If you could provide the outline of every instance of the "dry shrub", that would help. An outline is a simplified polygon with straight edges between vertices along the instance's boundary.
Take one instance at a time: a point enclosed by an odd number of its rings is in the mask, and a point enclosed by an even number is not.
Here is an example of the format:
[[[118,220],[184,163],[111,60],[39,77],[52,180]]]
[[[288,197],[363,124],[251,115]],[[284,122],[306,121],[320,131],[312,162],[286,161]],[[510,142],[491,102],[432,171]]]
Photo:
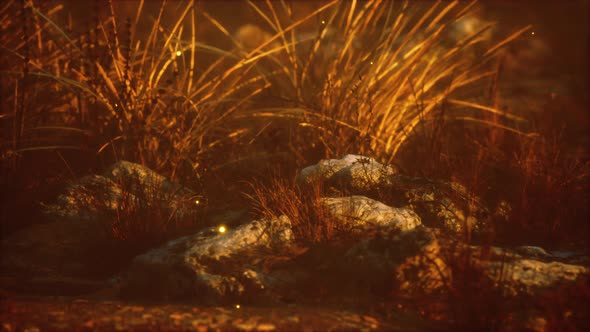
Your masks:
[[[323,192],[321,183],[317,182],[305,187],[301,187],[287,180],[276,177],[270,180],[268,186],[259,181],[254,181],[251,185],[252,194],[246,194],[253,204],[256,213],[266,218],[276,218],[282,215],[286,215],[290,220],[292,224],[292,230],[297,241],[301,244],[307,246],[329,242],[334,239],[338,231],[338,222],[329,212],[321,200]]]
[[[513,187],[514,196],[511,197],[512,211],[510,215],[510,224],[503,230],[505,236],[511,236],[516,241],[518,236],[526,234],[529,241],[537,241],[544,244],[559,242],[584,241],[589,240],[585,234],[590,230],[587,223],[589,202],[588,191],[590,187],[590,162],[578,156],[568,154],[559,137],[546,137],[540,136],[533,140],[521,142],[514,154],[514,159],[511,169],[518,184]]]

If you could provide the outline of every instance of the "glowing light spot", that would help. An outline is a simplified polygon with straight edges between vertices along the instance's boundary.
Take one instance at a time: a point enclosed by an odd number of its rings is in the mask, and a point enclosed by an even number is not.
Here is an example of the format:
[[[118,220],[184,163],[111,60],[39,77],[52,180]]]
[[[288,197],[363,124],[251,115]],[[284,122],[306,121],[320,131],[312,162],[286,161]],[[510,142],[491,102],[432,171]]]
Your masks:
[[[240,304],[236,304],[235,307],[236,309],[240,309],[241,305],[240,307]]]
[[[197,205],[201,204],[201,201],[198,199],[197,199],[193,202]]]
[[[325,20],[322,20],[321,23],[323,25],[327,24],[326,23]]]
[[[535,32],[533,31],[532,30],[531,35],[535,35]]]
[[[225,233],[227,229],[226,228],[226,227],[222,225],[223,226],[219,226],[218,231],[218,232],[223,234],[224,233]]]
[[[369,63],[372,65],[375,63],[372,61]]]
[[[177,51],[176,54],[177,57],[179,57],[183,54],[182,53],[181,51]]]

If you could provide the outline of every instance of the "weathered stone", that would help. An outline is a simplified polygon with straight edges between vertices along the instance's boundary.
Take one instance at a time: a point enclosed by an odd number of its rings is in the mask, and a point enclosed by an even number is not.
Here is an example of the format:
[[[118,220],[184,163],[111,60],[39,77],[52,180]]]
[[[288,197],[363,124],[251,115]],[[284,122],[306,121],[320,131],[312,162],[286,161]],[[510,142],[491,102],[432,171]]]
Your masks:
[[[540,247],[534,246],[520,246],[515,248],[514,247],[515,252],[523,256],[531,258],[542,259],[551,259],[553,256],[544,249]]]
[[[372,158],[355,155],[347,155],[340,159],[323,160],[316,164],[303,169],[298,178],[299,183],[306,184],[316,181],[324,181],[328,184],[339,189],[346,189],[355,193],[366,195],[370,195],[376,192],[387,193],[394,200],[386,203],[393,206],[408,206],[419,215],[426,226],[441,228],[454,234],[461,234],[472,233],[478,235],[485,231],[486,226],[481,220],[487,220],[490,216],[488,209],[484,206],[479,198],[472,194],[463,186],[454,182],[435,181],[423,178],[414,178],[402,175],[393,167],[380,164]]]
[[[408,295],[415,295],[436,292],[442,290],[450,278],[450,272],[442,258],[440,245],[434,233],[425,227],[418,227],[413,230],[404,232],[395,232],[362,241],[350,249],[345,256],[346,268],[352,271],[362,271],[363,282],[394,285],[393,291]]]
[[[590,267],[565,263],[564,259],[554,256],[540,247],[528,246],[521,246],[513,249],[497,247],[488,247],[470,246],[468,250],[471,256],[472,262],[481,269],[486,277],[501,290],[502,294],[509,297],[520,296],[536,296],[545,291],[558,287],[572,285],[590,276]]]
[[[156,204],[164,206],[174,213],[176,217],[182,218],[193,215],[197,212],[202,202],[201,197],[187,188],[172,182],[144,166],[124,161],[116,163],[106,171],[104,176],[98,175],[85,176],[68,184],[63,194],[59,195],[55,203],[49,204],[42,204],[44,213],[51,218],[56,219],[67,218],[74,221],[87,220],[100,220],[106,215],[113,215],[119,207],[123,201],[129,203],[147,200],[146,204]]]
[[[350,154],[340,159],[335,159],[323,160],[315,165],[309,166],[303,169],[298,178],[298,182],[304,184],[308,184],[314,181],[329,181],[329,183],[338,186],[349,187],[354,190],[367,190],[389,179],[396,171],[393,167],[382,165],[374,159]]]
[[[506,296],[517,296],[521,295],[534,296],[538,295],[542,292],[561,286],[574,285],[577,281],[590,276],[590,268],[582,266],[568,264],[556,261],[546,262],[533,259],[523,258],[508,262],[494,261],[485,263],[489,277],[496,281],[503,291]]]
[[[481,216],[481,212],[475,204],[468,204],[474,202],[478,202],[477,197],[472,201],[461,192],[455,191],[451,185],[442,185],[439,183],[432,183],[421,186],[421,184],[408,189],[405,193],[405,197],[410,207],[425,219],[427,225],[440,228],[455,234],[462,234],[469,230],[469,232],[479,232],[481,229],[477,216]],[[460,207],[456,202],[463,203]]]
[[[397,230],[404,231],[413,229],[421,224],[420,217],[410,210],[403,208],[393,208],[367,197],[361,196],[351,196],[347,197],[321,198],[323,203],[334,217],[341,221],[341,227],[348,230],[354,234],[366,234],[371,231],[376,230]]]
[[[69,183],[66,187],[64,193],[58,196],[55,203],[50,204],[42,203],[43,212],[47,216],[53,219],[68,219],[73,221],[90,220],[95,220],[105,211],[98,211],[101,209],[115,211],[118,207],[121,199],[122,191],[120,187],[113,181],[105,177],[98,175],[91,175],[80,178],[76,181]]]
[[[134,297],[141,296],[161,298],[186,298],[214,303],[250,292],[257,292],[274,287],[271,279],[262,277],[254,269],[250,261],[244,259],[250,251],[269,249],[280,251],[289,247],[293,240],[290,221],[285,216],[272,220],[257,220],[222,233],[216,228],[204,230],[194,235],[171,241],[162,247],[150,251],[137,257],[125,275],[122,289],[123,293]]]
[[[104,176],[119,184],[131,179],[137,181],[137,183],[130,182],[131,186],[130,191],[136,193],[139,191],[156,191],[163,195],[170,195],[179,198],[189,196],[195,196],[194,192],[188,188],[176,183],[170,181],[165,177],[150,169],[142,165],[125,161],[119,161],[111,166],[108,170],[105,171]]]

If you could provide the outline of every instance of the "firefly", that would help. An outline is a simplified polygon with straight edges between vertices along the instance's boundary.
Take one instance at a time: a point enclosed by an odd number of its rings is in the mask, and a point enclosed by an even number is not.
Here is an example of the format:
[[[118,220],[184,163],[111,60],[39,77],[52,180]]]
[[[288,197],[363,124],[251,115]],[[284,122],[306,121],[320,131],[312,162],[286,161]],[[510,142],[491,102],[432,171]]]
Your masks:
[[[236,304],[235,307],[236,309],[240,309],[241,305],[240,307],[240,304]]]
[[[177,57],[179,57],[183,54],[182,53],[181,51],[177,51],[176,54]]]
[[[226,227],[222,225],[220,227],[219,225],[218,232],[222,234],[226,232]]]

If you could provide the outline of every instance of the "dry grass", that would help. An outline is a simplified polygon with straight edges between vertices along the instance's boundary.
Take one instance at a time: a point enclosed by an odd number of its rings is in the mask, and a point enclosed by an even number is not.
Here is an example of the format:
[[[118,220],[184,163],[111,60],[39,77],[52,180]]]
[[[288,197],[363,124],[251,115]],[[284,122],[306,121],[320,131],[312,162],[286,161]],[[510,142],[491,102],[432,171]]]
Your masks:
[[[70,194],[78,213],[89,216],[91,220],[86,222],[97,222],[99,231],[96,235],[96,247],[91,248],[93,257],[101,267],[109,270],[123,267],[134,257],[177,237],[203,227],[203,212],[195,203],[195,198],[188,194],[184,195],[174,192],[163,192],[159,183],[154,179],[147,177],[140,178],[140,174],[130,173],[113,182],[99,180],[89,182],[83,186],[76,186]]]
[[[482,116],[489,112],[505,120],[518,121],[522,118],[465,100],[453,99],[454,94],[493,75],[494,56],[502,46],[525,32],[527,28],[517,31],[503,40],[482,50],[481,46],[486,40],[484,34],[491,26],[483,26],[475,32],[466,34],[449,46],[449,31],[457,21],[469,14],[471,6],[457,3],[437,3],[430,7],[401,5],[384,2],[353,2],[329,2],[312,14],[322,17],[315,34],[298,32],[297,28],[305,23],[307,18],[291,18],[291,7],[268,3],[264,6],[257,2],[249,2],[273,31],[274,35],[256,49],[245,55],[248,60],[265,55],[276,55],[275,62],[259,64],[269,66],[265,71],[274,73],[270,79],[284,105],[254,109],[250,115],[257,118],[269,118],[292,119],[292,126],[314,129],[295,144],[306,140],[309,146],[318,145],[324,152],[320,157],[334,157],[352,151],[371,155],[390,163],[419,124],[431,119],[437,108],[444,102],[472,110],[463,120],[498,126],[518,132],[507,121],[491,123]],[[280,17],[290,17],[285,23]]]
[[[564,152],[570,136],[561,134],[553,121],[531,126],[528,113],[511,114],[496,108],[501,48],[526,33],[528,26],[490,42],[486,24],[455,39],[450,37],[456,23],[470,15],[477,5],[462,2],[402,3],[387,1],[333,1],[317,3],[315,8],[301,13],[294,2],[254,1],[246,3],[264,25],[259,28],[260,40],[245,46],[239,35],[231,34],[230,25],[201,10],[194,1],[172,2],[161,6],[151,21],[145,14],[146,1],[132,2],[129,18],[122,19],[115,2],[105,2],[84,26],[81,33],[57,15],[65,8],[43,2],[9,0],[0,5],[0,68],[3,75],[0,81],[0,158],[3,174],[4,195],[16,197],[1,204],[27,210],[27,205],[14,204],[15,200],[25,200],[41,186],[103,167],[118,159],[137,161],[190,186],[204,181],[221,200],[227,199],[229,192],[247,191],[259,214],[269,218],[286,215],[291,219],[297,240],[305,246],[325,245],[337,239],[340,230],[321,203],[323,188],[318,184],[305,189],[279,178],[256,181],[247,176],[268,176],[263,167],[302,167],[321,159],[353,153],[371,156],[387,164],[398,164],[410,175],[457,180],[492,207],[504,198],[512,208],[508,224],[497,224],[495,242],[564,243],[579,239],[587,246],[588,186],[590,167],[586,157]],[[148,191],[138,194],[125,189],[120,207],[106,219],[108,237],[129,252],[138,253],[186,230],[159,193]],[[504,317],[497,298],[469,261],[456,261],[457,276],[452,297],[455,320],[477,328]],[[229,41],[234,49],[226,49],[200,41],[198,31],[203,23]],[[26,219],[10,213],[3,208],[2,225]],[[494,311],[481,305],[481,295],[485,293]],[[249,180],[250,189],[235,180]],[[107,211],[98,198],[96,208]],[[138,26],[150,26],[149,31],[138,31]],[[119,184],[130,187],[133,178]],[[492,91],[484,100],[477,97]]]
[[[317,182],[305,188],[299,186],[289,181],[276,177],[266,185],[259,181],[251,183],[251,194],[246,194],[252,203],[256,214],[266,218],[276,218],[282,215],[287,216],[291,222],[294,235],[297,241],[304,246],[311,246],[330,242],[335,239],[338,231],[338,220],[331,216],[321,199],[324,195],[321,183]]]
[[[231,53],[200,43],[196,38],[196,19],[203,19],[192,2],[162,5],[145,39],[138,37],[139,32],[134,29],[142,18],[143,1],[137,3],[133,19],[119,20],[112,3],[107,8],[108,12],[104,20],[97,15],[88,24],[86,32],[77,36],[70,35],[46,13],[32,3],[22,10],[26,19],[40,22],[44,26],[34,33],[45,38],[38,46],[49,50],[50,54],[33,58],[28,55],[29,42],[22,47],[5,48],[14,62],[23,61],[23,79],[35,79],[36,84],[30,88],[38,89],[46,84],[60,99],[42,96],[43,102],[64,103],[63,96],[73,102],[48,110],[20,107],[17,117],[32,118],[45,112],[51,124],[43,146],[23,133],[41,129],[33,120],[26,125],[20,122],[10,128],[14,136],[12,148],[6,150],[6,156],[45,149],[56,150],[89,148],[72,142],[71,135],[67,145],[54,141],[62,133],[78,133],[92,136],[90,148],[105,160],[124,159],[142,162],[173,177],[189,174],[201,165],[200,161],[215,148],[227,142],[235,142],[244,132],[228,128],[223,124],[227,118],[267,86],[259,76],[247,75],[253,65],[239,63]],[[173,4],[181,13],[170,26],[163,26],[162,19]],[[207,52],[219,57],[212,63],[204,67],[196,61]]]

